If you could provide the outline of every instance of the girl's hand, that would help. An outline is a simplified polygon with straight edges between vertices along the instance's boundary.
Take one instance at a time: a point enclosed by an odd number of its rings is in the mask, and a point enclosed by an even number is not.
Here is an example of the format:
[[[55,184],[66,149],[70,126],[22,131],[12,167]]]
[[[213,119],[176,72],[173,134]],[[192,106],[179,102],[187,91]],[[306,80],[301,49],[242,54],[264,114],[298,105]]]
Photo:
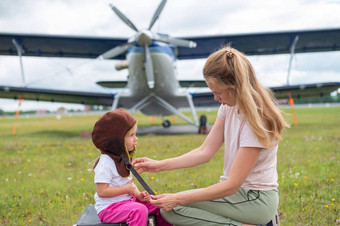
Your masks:
[[[149,202],[151,198],[150,199],[150,194],[146,191],[142,192],[141,192],[136,196],[135,197],[141,202]]]
[[[140,174],[144,172],[159,172],[160,170],[159,165],[159,161],[154,160],[146,157],[141,157],[143,158],[136,158],[132,163],[133,166]]]
[[[135,195],[139,193],[137,186],[133,183],[134,179],[131,180],[124,185],[126,187],[127,191],[128,194],[132,196],[137,196]]]
[[[179,205],[179,200],[178,202],[177,195],[175,194],[163,194],[159,195],[152,195],[151,198],[150,202],[152,205],[157,206],[161,208],[166,211],[168,211],[172,209],[178,205]]]

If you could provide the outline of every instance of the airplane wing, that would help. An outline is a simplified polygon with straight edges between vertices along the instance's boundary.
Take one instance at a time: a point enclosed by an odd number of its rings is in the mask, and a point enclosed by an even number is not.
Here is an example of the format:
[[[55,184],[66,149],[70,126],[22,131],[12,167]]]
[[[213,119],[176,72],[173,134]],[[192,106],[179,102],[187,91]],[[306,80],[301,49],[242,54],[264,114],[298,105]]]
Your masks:
[[[299,85],[281,86],[273,87],[269,87],[274,93],[277,99],[287,99],[290,92],[293,99],[297,99],[309,97],[324,97],[328,95],[332,92],[338,90],[340,87],[340,82],[329,82],[325,83],[319,83]],[[214,100],[213,92],[197,92],[195,93],[191,93],[195,106],[217,106],[221,104]]]
[[[17,99],[21,98],[25,100],[31,100],[53,102],[57,102],[70,103],[90,105],[100,105],[111,106],[113,102],[115,94],[107,93],[84,92],[76,91],[58,90],[38,88],[19,87],[7,86],[0,86],[0,98]]]
[[[181,87],[207,87],[207,85],[205,81],[206,80],[180,80],[179,82]]]
[[[212,92],[205,92],[199,93],[201,92],[194,92],[196,93],[191,93],[193,102],[195,106],[196,107],[200,107],[200,106],[204,107],[211,106],[219,106],[220,104],[221,103],[215,100],[214,101],[214,96]]]
[[[299,36],[295,49],[295,53],[301,53],[325,51],[335,51],[340,50],[340,28],[333,29],[312,30],[290,31],[275,32],[242,34],[213,36],[191,37],[181,37],[181,38],[190,40],[197,43],[197,48],[188,48],[178,47],[178,59],[187,59],[206,58],[213,52],[222,46],[231,42],[233,47],[248,55],[258,55],[279,54],[290,53],[290,49],[294,41],[295,37]]]
[[[85,58],[96,58],[101,54],[114,47],[123,44],[127,43],[127,38],[110,38],[96,37],[74,36],[51,35],[33,34],[0,33],[0,55],[11,55],[15,56],[18,55],[12,40],[14,40],[20,45],[24,52],[22,56],[60,57]],[[125,53],[116,57],[115,59],[125,59]]]
[[[27,100],[31,100],[53,102],[74,103],[90,105],[95,105],[112,106],[116,93],[90,92],[71,91],[63,90],[58,90],[38,88],[19,87],[7,86],[2,85],[0,88],[0,98],[15,99],[21,98]],[[323,97],[340,88],[340,82],[330,82],[326,83],[319,83],[300,85],[296,85],[272,87],[269,88],[275,93],[277,99],[287,99],[289,91],[291,93],[293,98],[297,99],[306,97],[317,96]],[[199,92],[191,92],[192,98],[195,106],[217,106],[221,104],[214,100],[213,92]],[[131,100],[127,97],[122,97],[126,99],[124,102],[125,107],[132,107],[136,100]]]
[[[274,91],[275,94],[277,99],[286,99],[289,95],[290,92],[291,94],[293,99],[297,99],[307,97],[323,97],[328,95],[332,92],[335,91],[340,88],[340,82],[329,82],[325,83],[316,83],[312,84],[296,85],[282,86],[274,87],[270,87],[272,91]]]
[[[0,98],[9,99],[13,99],[15,100],[20,99],[38,101],[69,103],[91,105],[95,105],[112,106],[114,100],[116,96],[116,93],[92,92],[85,92],[65,90],[59,90],[43,88],[36,88],[0,85]],[[197,93],[191,95],[195,96],[193,101],[199,105],[196,106],[211,106],[219,104],[214,99],[212,93]],[[142,97],[132,97],[128,95],[126,96],[123,95],[119,97],[121,101],[120,102],[119,107],[130,108],[134,106]],[[173,97],[171,103],[175,106],[187,106],[187,100],[185,96]],[[160,112],[165,109],[159,109],[158,113]]]
[[[128,82],[126,81],[98,81],[96,84],[100,85],[101,87],[112,88],[125,88],[127,86]]]
[[[208,57],[210,53],[217,49],[221,46],[231,42],[233,46],[248,55],[261,55],[290,53],[290,48],[296,36],[300,36],[294,51],[298,53],[326,51],[335,51],[340,50],[340,28],[332,29],[308,30],[258,33],[230,35],[219,35],[195,37],[181,37],[181,39],[188,39],[197,43],[197,48],[190,48],[178,47],[178,59],[195,59]],[[0,55],[18,55],[12,40],[15,40],[24,51],[23,56],[61,57],[88,58],[95,58],[101,54],[112,48],[126,43],[128,38],[115,38],[75,36],[49,35],[33,34],[5,33],[0,33]],[[113,59],[125,59],[126,52],[117,56]]]

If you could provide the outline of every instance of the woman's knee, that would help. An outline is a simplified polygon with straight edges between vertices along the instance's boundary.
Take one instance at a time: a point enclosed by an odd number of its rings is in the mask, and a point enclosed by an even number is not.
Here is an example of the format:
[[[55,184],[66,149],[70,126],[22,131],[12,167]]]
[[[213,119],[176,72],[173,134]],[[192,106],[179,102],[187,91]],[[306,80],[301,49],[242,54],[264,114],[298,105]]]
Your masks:
[[[172,210],[168,211],[166,211],[162,209],[160,209],[160,213],[164,220],[167,222],[171,224],[175,224],[174,219],[176,219],[176,217],[173,211]]]
[[[160,213],[163,218],[167,221],[167,219],[166,219],[169,215],[170,213],[171,215],[171,209],[170,211],[166,211],[162,209],[160,209]]]

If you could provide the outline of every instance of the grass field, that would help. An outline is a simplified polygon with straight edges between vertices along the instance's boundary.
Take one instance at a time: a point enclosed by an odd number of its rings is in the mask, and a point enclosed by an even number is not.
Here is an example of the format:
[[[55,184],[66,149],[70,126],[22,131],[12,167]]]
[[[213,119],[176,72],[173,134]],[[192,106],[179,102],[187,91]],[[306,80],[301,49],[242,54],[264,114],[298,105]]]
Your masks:
[[[12,129],[15,122],[14,118],[0,118],[0,195],[0,225],[71,225],[75,223],[86,206],[94,203],[93,196],[95,192],[95,186],[93,182],[93,173],[89,172],[93,160],[99,156],[99,152],[93,145],[88,135],[99,115],[86,115],[72,116],[63,115],[59,120],[56,116],[46,117],[18,118],[16,135],[12,135]],[[340,107],[331,107],[327,108],[299,108],[294,110],[297,116],[298,126],[293,126],[284,132],[284,140],[280,143],[278,157],[278,165],[280,201],[279,209],[281,225],[337,225],[339,220],[340,178]],[[157,193],[174,192],[195,188],[204,187],[217,182],[223,170],[223,154],[221,150],[208,164],[189,169],[176,170],[154,174],[146,173],[142,175]],[[137,157],[146,156],[156,159],[161,159],[176,156],[186,152],[198,146],[203,142],[205,135],[192,134],[188,135],[164,136],[139,136]],[[152,124],[153,118],[142,115],[136,114],[140,126]],[[209,123],[213,124],[216,117],[216,111],[203,112],[208,115]],[[285,109],[287,119],[291,122],[290,109]],[[177,124],[184,123],[181,119],[173,117]],[[160,119],[156,119],[155,124],[160,124]]]

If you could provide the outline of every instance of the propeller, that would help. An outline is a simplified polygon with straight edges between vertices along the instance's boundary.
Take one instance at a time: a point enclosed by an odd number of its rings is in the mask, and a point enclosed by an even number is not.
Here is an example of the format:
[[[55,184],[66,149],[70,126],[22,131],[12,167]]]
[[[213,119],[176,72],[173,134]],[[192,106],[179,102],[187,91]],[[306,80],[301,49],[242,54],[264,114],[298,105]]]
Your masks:
[[[158,7],[150,23],[148,30],[152,30],[151,29],[156,21],[159,17],[159,16],[163,9],[166,3],[166,0],[163,0]]]
[[[187,40],[181,39],[177,39],[166,37],[162,37],[156,38],[155,36],[154,40],[162,42],[164,42],[174,45],[182,47],[194,48],[198,45],[195,42]]]
[[[159,17],[167,1],[168,0],[162,0],[154,14],[152,18],[148,29],[139,30],[127,17],[114,6],[110,4],[110,6],[119,18],[132,29],[137,32],[135,39],[130,40],[128,43],[115,47],[102,54],[97,58],[102,59],[108,59],[113,58],[127,51],[131,47],[136,44],[145,48],[144,55],[145,55],[144,62],[145,71],[147,80],[147,84],[150,89],[153,89],[155,84],[154,79],[154,74],[152,58],[150,52],[149,46],[155,41],[163,42],[177,46],[184,47],[192,48],[196,47],[196,43],[192,41],[182,39],[178,39],[166,37],[155,35],[150,31]]]
[[[99,56],[98,58],[103,59],[109,59],[119,55],[127,51],[131,46],[135,45],[136,42],[135,41],[123,45],[117,46],[116,47],[109,50]]]
[[[137,32],[138,32],[138,30],[132,22],[122,13],[114,6],[111,3],[110,6],[115,13],[116,13],[118,17],[122,19],[122,21],[126,24],[131,28]]]
[[[152,61],[151,56],[148,45],[146,45],[144,46],[145,50],[145,60],[144,64],[147,78],[147,82],[150,89],[154,88],[154,76],[153,65]]]

